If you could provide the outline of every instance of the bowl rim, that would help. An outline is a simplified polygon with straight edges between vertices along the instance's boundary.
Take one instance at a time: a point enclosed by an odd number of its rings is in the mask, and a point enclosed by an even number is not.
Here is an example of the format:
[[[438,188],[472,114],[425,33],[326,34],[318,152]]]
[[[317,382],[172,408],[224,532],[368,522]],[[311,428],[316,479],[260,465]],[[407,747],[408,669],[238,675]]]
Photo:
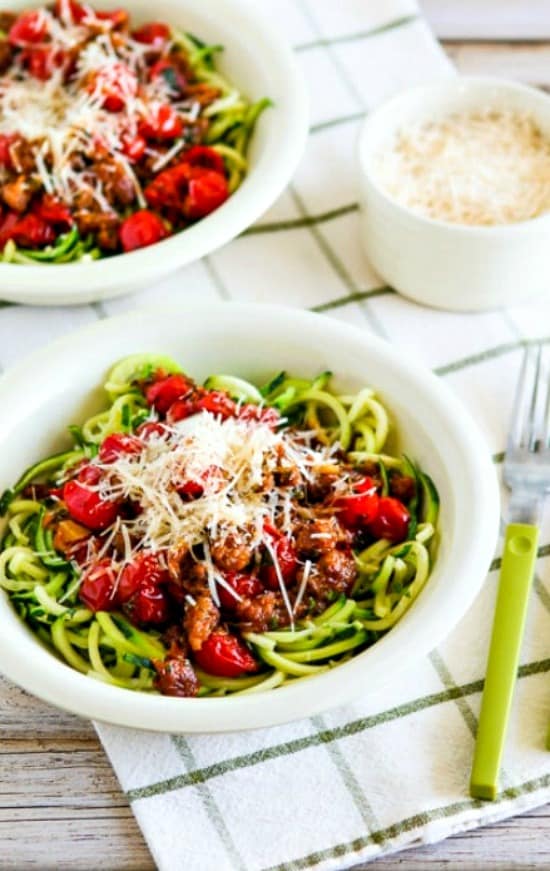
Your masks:
[[[416,222],[419,226],[457,233],[464,235],[505,236],[530,233],[545,229],[550,221],[550,209],[534,218],[497,225],[466,225],[429,217],[417,212],[393,198],[383,187],[372,172],[368,164],[373,154],[369,141],[372,128],[383,121],[386,114],[394,115],[403,105],[420,100],[424,96],[440,93],[459,94],[468,90],[478,91],[481,98],[485,92],[497,89],[509,94],[527,95],[546,108],[550,124],[550,95],[535,87],[512,80],[495,76],[461,75],[457,74],[402,90],[385,101],[368,114],[362,123],[357,136],[356,152],[360,176],[365,183],[371,186],[384,203],[407,220]],[[537,113],[534,109],[532,115],[537,118]]]
[[[0,262],[0,280],[10,284],[4,298],[17,302],[21,293],[22,302],[34,304],[79,304],[79,289],[83,298],[93,290],[102,299],[118,295],[116,291],[101,292],[102,285],[128,285],[127,273],[137,274],[141,284],[160,279],[184,265],[194,262],[232,240],[264,214],[286,187],[302,155],[309,131],[310,109],[309,98],[303,74],[290,46],[261,10],[241,0],[217,0],[221,13],[237,27],[245,26],[263,58],[267,58],[270,65],[270,74],[279,80],[286,96],[284,102],[267,110],[278,114],[272,123],[278,135],[277,159],[267,172],[265,167],[259,175],[253,166],[242,184],[222,206],[190,227],[151,246],[94,261],[62,264],[16,264]],[[185,14],[185,0],[179,4],[171,0],[175,16]],[[181,254],[183,232],[185,240],[185,254]],[[36,290],[29,290],[30,277]],[[67,303],[68,294],[72,301]]]
[[[31,354],[4,375],[0,383],[0,403],[23,397],[22,389],[39,371],[48,372],[48,364],[62,361],[83,342],[89,342],[129,328],[141,320],[150,323],[153,317],[173,320],[184,312],[191,324],[226,318],[226,324],[241,324],[244,317],[252,324],[260,311],[272,325],[291,325],[299,337],[309,334],[324,342],[341,342],[348,352],[350,347],[376,356],[381,365],[390,367],[433,406],[438,416],[452,423],[453,443],[459,447],[471,482],[475,481],[477,500],[458,522],[472,534],[470,548],[454,557],[455,582],[445,589],[446,610],[430,633],[425,632],[422,620],[409,635],[414,642],[409,660],[428,654],[451,630],[473,602],[486,576],[494,551],[499,521],[499,499],[496,475],[485,443],[473,420],[447,386],[415,361],[404,362],[397,348],[361,329],[317,314],[270,304],[225,303],[196,305],[191,312],[184,307],[140,309],[94,323]],[[362,690],[375,691],[393,674],[403,670],[403,647],[379,647],[392,636],[391,631],[371,648],[332,670],[270,693],[217,699],[180,699],[126,690],[98,682],[74,670],[44,650],[44,656],[37,657],[36,638],[12,610],[0,639],[0,668],[9,679],[45,701],[85,717],[122,726],[173,733],[222,732],[267,727],[297,719],[348,702]],[[363,663],[368,655],[373,666],[366,681]],[[2,591],[3,604],[9,609],[9,597]]]

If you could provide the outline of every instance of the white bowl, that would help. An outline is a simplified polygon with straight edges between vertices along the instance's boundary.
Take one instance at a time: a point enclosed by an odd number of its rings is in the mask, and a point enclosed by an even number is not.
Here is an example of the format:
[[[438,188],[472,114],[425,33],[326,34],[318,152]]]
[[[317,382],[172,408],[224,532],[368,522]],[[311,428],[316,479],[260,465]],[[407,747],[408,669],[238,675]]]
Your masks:
[[[88,263],[40,265],[0,264],[0,296],[6,300],[37,305],[79,304],[112,297],[140,289],[229,242],[261,216],[272,204],[290,180],[304,148],[309,122],[309,107],[303,78],[289,47],[272,27],[251,4],[236,0],[218,0],[214,3],[206,3],[202,0],[156,0],[153,8],[147,0],[133,0],[125,5],[136,23],[153,19],[166,21],[196,34],[206,41],[225,46],[217,65],[252,101],[267,96],[275,103],[260,116],[252,139],[249,154],[250,171],[242,186],[216,211],[186,230],[150,247]],[[39,3],[15,0],[8,7],[16,11]],[[116,8],[121,4],[116,0],[96,0],[99,8]]]
[[[431,219],[415,213],[392,198],[377,181],[376,156],[392,146],[397,132],[408,124],[436,119],[451,113],[491,108],[514,110],[531,113],[545,135],[550,136],[550,97],[532,88],[498,79],[458,77],[403,92],[382,105],[366,119],[360,133],[358,145],[361,210],[361,236],[365,252],[373,266],[387,282],[404,295],[418,302],[439,308],[461,311],[490,309],[522,302],[529,297],[550,289],[550,212],[528,221],[496,226],[464,226]]]
[[[436,377],[404,358],[402,353],[367,333],[319,315],[277,307],[222,303],[188,310],[142,311],[99,322],[36,353],[0,379],[0,406],[10,411],[0,419],[0,488],[10,486],[26,466],[67,444],[62,434],[64,427],[100,409],[103,399],[99,389],[112,362],[132,352],[156,351],[173,355],[197,380],[217,372],[234,373],[261,382],[282,368],[307,378],[330,368],[335,374],[335,385],[354,391],[367,383],[375,386],[395,419],[402,449],[417,460],[434,479],[441,497],[441,542],[434,569],[423,591],[400,622],[371,648],[329,672],[263,694],[217,699],[184,699],[134,692],[98,682],[70,668],[46,650],[14,612],[6,595],[0,594],[0,668],[7,677],[48,702],[87,717],[121,725],[170,732],[219,732],[268,726],[307,716],[375,691],[418,658],[428,653],[456,624],[472,602],[486,576],[497,536],[499,503],[495,473],[484,442],[462,406]]]

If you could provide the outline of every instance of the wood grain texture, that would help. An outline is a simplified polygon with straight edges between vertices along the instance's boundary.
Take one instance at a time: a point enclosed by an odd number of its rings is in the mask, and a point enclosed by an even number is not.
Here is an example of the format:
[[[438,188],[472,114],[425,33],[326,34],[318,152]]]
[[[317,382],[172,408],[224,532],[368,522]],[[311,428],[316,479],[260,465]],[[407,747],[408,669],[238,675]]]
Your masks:
[[[41,871],[151,871],[154,865],[131,811],[91,725],[85,721],[47,706],[0,678],[0,871],[34,869]],[[550,869],[550,807],[545,807],[511,820],[450,839],[440,844],[399,853],[356,868],[384,871],[423,871],[439,868],[473,871],[480,869]],[[550,43],[468,42],[449,41],[443,44],[461,72],[507,76],[550,89]]]

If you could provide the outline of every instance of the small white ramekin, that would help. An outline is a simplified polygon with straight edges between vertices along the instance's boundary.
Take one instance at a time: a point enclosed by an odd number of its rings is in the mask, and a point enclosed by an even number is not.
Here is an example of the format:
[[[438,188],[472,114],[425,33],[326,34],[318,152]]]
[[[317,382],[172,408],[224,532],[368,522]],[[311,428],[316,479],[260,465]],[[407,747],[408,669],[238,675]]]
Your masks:
[[[361,129],[358,144],[361,211],[361,238],[367,257],[383,279],[404,295],[418,302],[434,307],[459,311],[481,311],[523,302],[527,298],[550,291],[550,212],[531,220],[500,226],[465,226],[427,218],[400,204],[386,193],[377,179],[376,157],[394,144],[396,133],[409,124],[436,119],[457,112],[488,109],[513,110],[530,113],[545,135],[550,136],[550,97],[535,89],[508,81],[482,77],[457,77],[401,92],[368,116]]]

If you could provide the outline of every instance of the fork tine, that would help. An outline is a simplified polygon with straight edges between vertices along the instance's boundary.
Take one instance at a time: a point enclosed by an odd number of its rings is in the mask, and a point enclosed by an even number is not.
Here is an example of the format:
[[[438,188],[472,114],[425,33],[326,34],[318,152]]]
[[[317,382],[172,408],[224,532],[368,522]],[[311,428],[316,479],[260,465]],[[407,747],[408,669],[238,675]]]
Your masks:
[[[546,389],[546,393],[543,416],[542,429],[542,439],[543,447],[546,448],[549,446],[550,436],[550,374],[547,369]]]
[[[509,433],[507,449],[509,451],[520,448],[526,444],[525,438],[527,433],[528,411],[528,404],[532,394],[532,389],[530,375],[530,360],[532,356],[532,349],[529,345],[524,352],[522,363],[516,387]]]
[[[529,411],[526,448],[531,451],[536,451],[538,440],[542,439],[543,421],[538,419],[543,416],[539,411],[540,400],[542,391],[543,374],[542,365],[542,344],[539,344],[536,350],[536,355],[534,365],[534,381]]]

